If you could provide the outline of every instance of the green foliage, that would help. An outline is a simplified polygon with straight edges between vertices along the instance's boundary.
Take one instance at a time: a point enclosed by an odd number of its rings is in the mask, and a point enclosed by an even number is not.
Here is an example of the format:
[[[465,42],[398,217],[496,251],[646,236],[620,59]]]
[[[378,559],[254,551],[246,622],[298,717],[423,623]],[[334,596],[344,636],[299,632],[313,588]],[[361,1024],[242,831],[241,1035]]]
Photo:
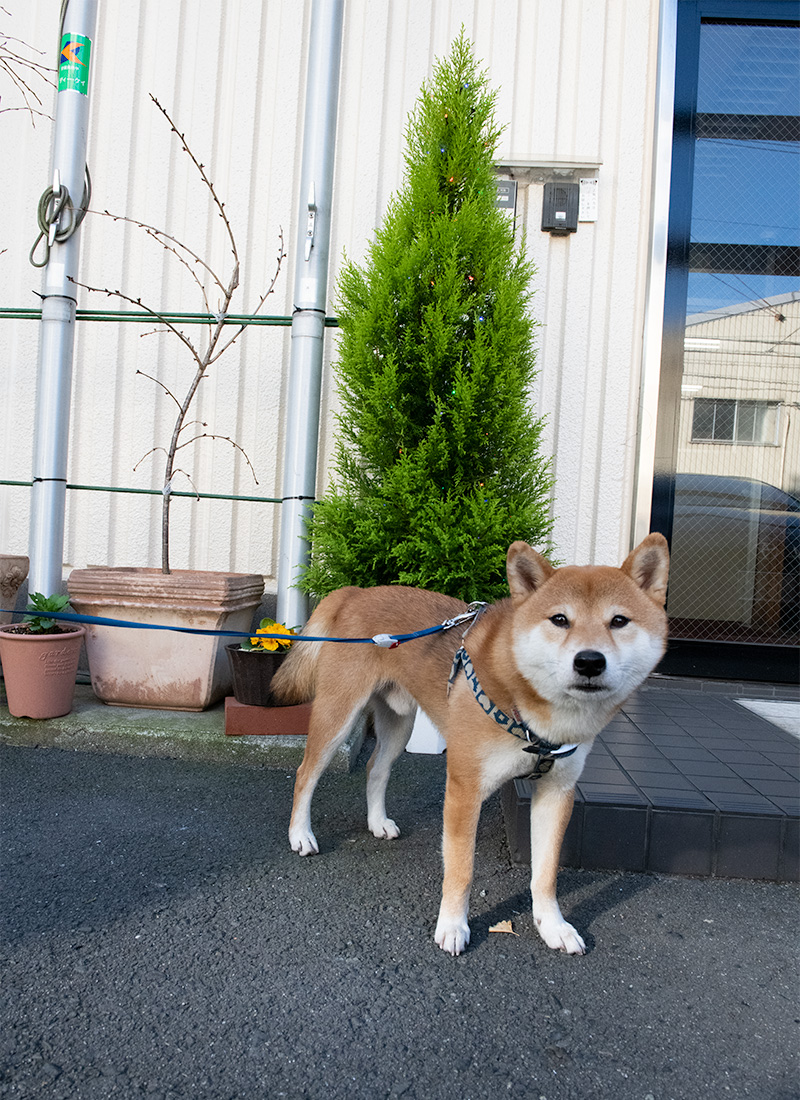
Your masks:
[[[56,620],[47,617],[47,613],[63,611],[69,605],[69,595],[53,595],[45,597],[42,593],[30,593],[29,598],[29,607],[25,614],[29,620],[27,624],[31,633],[41,633],[52,632],[59,629]],[[31,610],[42,614],[29,615]]]
[[[512,222],[495,207],[494,153],[501,133],[494,121],[495,93],[489,91],[462,31],[448,59],[438,64],[430,84],[424,86],[406,132],[406,176],[370,246],[365,266],[346,263],[339,284],[341,338],[337,371],[341,407],[335,456],[335,483],[315,509],[310,532],[313,553],[302,587],[317,597],[341,586],[400,583],[435,589],[468,600],[506,595],[505,558],[509,543],[519,538],[546,545],[549,534],[550,465],[538,453],[542,425],[530,408],[530,388],[534,376],[533,323],[527,311],[533,268],[515,242]]]

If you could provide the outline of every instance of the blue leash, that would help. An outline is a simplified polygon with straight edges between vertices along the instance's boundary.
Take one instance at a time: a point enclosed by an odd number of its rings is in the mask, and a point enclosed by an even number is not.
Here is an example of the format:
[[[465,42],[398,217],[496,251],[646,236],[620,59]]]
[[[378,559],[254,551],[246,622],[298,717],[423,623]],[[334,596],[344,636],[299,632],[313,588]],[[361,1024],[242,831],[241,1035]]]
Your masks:
[[[21,613],[27,617],[38,617],[82,624],[151,630],[163,630],[205,636],[222,636],[242,638],[258,637],[264,639],[274,639],[286,642],[287,634],[269,634],[253,631],[216,630],[134,622],[103,617],[85,616],[69,612],[36,612],[32,610]],[[374,644],[383,648],[395,648],[401,644],[419,638],[448,630],[475,617],[486,604],[474,603],[464,613],[435,626],[409,633],[396,635],[380,634],[370,637],[355,638],[323,637],[303,635],[291,635],[291,641],[352,643],[359,644]]]

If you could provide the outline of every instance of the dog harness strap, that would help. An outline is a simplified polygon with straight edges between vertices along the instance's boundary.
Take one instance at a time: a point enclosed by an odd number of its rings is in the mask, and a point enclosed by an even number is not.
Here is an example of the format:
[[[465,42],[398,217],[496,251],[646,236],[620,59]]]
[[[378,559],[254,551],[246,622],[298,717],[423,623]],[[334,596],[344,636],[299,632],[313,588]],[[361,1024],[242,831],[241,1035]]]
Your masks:
[[[522,751],[537,754],[537,761],[529,778],[536,779],[550,771],[555,761],[571,756],[578,748],[578,744],[557,746],[536,735],[522,720],[515,708],[508,715],[495,705],[482,689],[469,656],[463,646],[456,652],[448,681],[448,696],[461,668],[481,709],[509,734],[526,742]]]

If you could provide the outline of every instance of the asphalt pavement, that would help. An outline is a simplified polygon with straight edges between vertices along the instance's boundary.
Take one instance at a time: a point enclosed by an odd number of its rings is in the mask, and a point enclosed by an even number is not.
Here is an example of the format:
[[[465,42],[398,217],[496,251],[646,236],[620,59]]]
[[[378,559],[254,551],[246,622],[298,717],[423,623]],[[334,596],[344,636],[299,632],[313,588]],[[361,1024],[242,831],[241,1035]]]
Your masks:
[[[321,856],[303,860],[290,852],[286,836],[293,780],[290,770],[3,745],[0,749],[3,998],[0,1013],[0,1097],[246,1100],[257,1098],[456,1100],[693,1100],[697,1097],[796,1100],[798,1091],[797,887],[783,884],[570,870],[560,875],[562,908],[587,941],[588,955],[576,958],[551,953],[536,936],[528,908],[526,870],[511,867],[498,797],[487,802],[481,819],[472,907],[472,944],[457,960],[445,955],[432,943],[439,893],[444,757],[405,756],[397,763],[388,806],[403,832],[396,842],[377,841],[364,828],[364,750],[353,773],[325,775],[313,804]],[[514,933],[491,932],[489,927],[508,919]]]

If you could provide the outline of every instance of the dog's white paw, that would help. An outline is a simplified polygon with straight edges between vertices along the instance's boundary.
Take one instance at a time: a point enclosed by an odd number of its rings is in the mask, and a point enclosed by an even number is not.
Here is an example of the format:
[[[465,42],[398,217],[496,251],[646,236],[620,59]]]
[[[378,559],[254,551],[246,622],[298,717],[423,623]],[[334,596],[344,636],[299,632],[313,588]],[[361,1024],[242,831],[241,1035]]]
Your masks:
[[[437,944],[442,950],[454,956],[461,954],[466,948],[470,939],[470,930],[468,924],[464,921],[458,921],[446,920],[440,917],[437,923],[434,939]]]
[[[315,836],[311,830],[301,830],[290,830],[289,835],[290,845],[292,850],[303,856],[318,854],[319,850]]]
[[[574,927],[562,919],[557,920],[542,918],[535,921],[536,925],[541,936],[548,947],[572,955],[585,955],[586,948],[585,943]]]
[[[379,839],[397,839],[400,835],[400,830],[394,820],[386,818],[382,818],[376,821],[369,821],[368,826],[373,835]]]

